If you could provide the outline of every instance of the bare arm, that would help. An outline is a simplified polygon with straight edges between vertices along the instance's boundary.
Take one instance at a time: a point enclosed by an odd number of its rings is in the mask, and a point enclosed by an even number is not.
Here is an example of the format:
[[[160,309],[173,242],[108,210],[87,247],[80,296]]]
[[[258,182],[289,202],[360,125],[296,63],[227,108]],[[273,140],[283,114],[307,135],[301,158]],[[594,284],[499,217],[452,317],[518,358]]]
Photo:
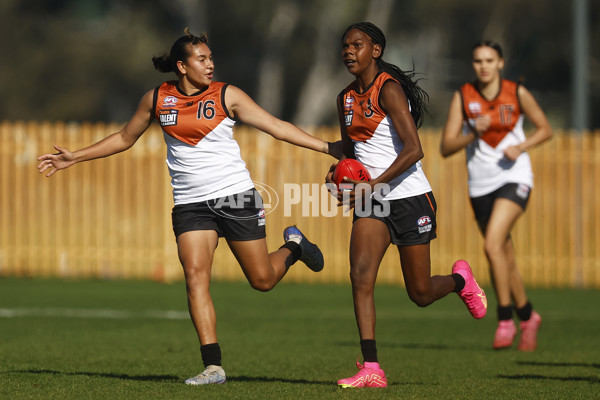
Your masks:
[[[354,158],[354,146],[352,141],[346,133],[343,108],[342,109],[341,100],[338,96],[337,104],[338,118],[340,128],[341,136],[341,140],[333,143],[330,143],[330,147],[336,146],[338,149],[340,157],[336,157],[340,161],[347,158]],[[330,165],[330,169],[326,175],[325,182],[331,184],[333,183],[332,177],[336,167],[337,163]]]
[[[309,134],[290,123],[279,119],[275,117],[262,108],[251,99],[247,94],[237,87],[229,85],[225,93],[225,102],[228,109],[234,117],[242,122],[267,133],[276,139],[319,152],[330,154],[338,159],[340,154],[335,154],[335,148],[331,149],[334,154],[330,153],[329,143],[324,141]]]
[[[142,98],[135,113],[128,123],[119,131],[85,148],[73,152],[55,145],[54,148],[59,152],[52,154],[45,154],[39,157],[38,171],[42,173],[49,169],[51,170],[45,176],[50,177],[59,170],[67,168],[79,162],[86,161],[109,156],[124,151],[131,147],[146,130],[152,121],[152,107],[153,91],[149,91]]]
[[[446,123],[443,129],[440,151],[443,157],[447,157],[455,153],[464,148],[478,137],[473,130],[464,136],[462,132],[463,120],[462,104],[461,97],[458,91],[453,95],[449,109]]]
[[[381,105],[390,117],[398,136],[403,144],[403,148],[394,161],[380,176],[370,182],[373,187],[378,183],[383,183],[388,182],[401,174],[421,159],[424,155],[416,127],[412,116],[408,107],[408,102],[404,92],[400,84],[392,81],[388,81],[383,86],[380,93],[380,99]]]
[[[534,132],[523,142],[516,146],[512,146],[505,149],[504,153],[507,158],[514,161],[522,153],[550,139],[553,135],[553,131],[546,118],[545,114],[532,95],[525,87],[519,85],[518,95],[523,113],[532,122],[535,127]]]

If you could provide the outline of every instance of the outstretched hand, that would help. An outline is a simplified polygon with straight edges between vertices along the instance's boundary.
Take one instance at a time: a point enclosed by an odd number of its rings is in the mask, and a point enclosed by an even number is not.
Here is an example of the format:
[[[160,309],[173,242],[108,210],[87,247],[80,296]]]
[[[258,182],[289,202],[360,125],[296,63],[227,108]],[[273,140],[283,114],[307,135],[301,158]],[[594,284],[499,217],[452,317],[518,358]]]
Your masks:
[[[59,152],[52,154],[44,154],[36,159],[40,162],[37,167],[40,173],[44,173],[46,170],[51,169],[46,175],[46,177],[50,177],[59,170],[64,169],[69,167],[75,163],[73,154],[68,150],[55,145],[54,148]]]

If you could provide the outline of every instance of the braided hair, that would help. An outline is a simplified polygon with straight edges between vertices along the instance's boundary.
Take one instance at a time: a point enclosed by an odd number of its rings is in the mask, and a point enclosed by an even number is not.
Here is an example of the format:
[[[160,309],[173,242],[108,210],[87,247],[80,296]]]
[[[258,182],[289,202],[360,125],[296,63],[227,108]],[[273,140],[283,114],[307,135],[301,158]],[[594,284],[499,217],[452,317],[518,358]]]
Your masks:
[[[427,105],[429,98],[428,94],[424,90],[418,86],[419,79],[413,79],[416,74],[413,70],[403,71],[395,65],[385,62],[382,58],[386,44],[386,40],[384,35],[380,28],[369,22],[361,22],[350,25],[344,32],[342,36],[342,41],[345,36],[350,30],[355,29],[362,31],[370,37],[373,43],[381,46],[381,55],[376,61],[379,69],[390,74],[395,79],[400,83],[410,104],[410,112],[418,129],[423,123],[424,115],[429,112]]]
[[[155,69],[161,72],[177,72],[177,61],[182,61],[188,58],[188,45],[196,45],[201,43],[208,44],[208,39],[206,33],[205,33],[198,37],[192,34],[189,27],[186,27],[184,31],[184,35],[175,41],[171,48],[169,55],[163,55],[159,57],[154,56],[152,59]]]

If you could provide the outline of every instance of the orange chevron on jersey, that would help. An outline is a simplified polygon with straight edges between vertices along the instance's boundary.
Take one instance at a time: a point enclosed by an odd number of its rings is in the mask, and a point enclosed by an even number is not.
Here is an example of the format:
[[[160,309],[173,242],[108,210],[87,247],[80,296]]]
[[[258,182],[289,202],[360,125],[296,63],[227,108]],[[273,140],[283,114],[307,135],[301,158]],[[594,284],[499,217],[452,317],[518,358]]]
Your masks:
[[[462,97],[463,111],[466,120],[473,120],[479,116],[488,115],[491,119],[491,123],[488,129],[481,135],[481,139],[494,148],[498,145],[507,134],[512,131],[520,117],[521,111],[517,93],[518,87],[518,83],[508,80],[502,80],[499,94],[493,100],[487,100],[472,83],[466,83],[459,89]]]
[[[391,75],[385,72],[381,72],[375,79],[373,83],[364,92],[359,94],[356,90],[356,86],[355,82],[351,83],[341,94],[344,113],[345,128],[348,135],[353,141],[363,142],[369,140],[372,136],[381,122],[388,115],[379,107],[379,98],[380,90],[384,83],[389,80],[395,80]]]
[[[180,92],[177,86],[177,81],[167,81],[157,88],[155,92],[155,116],[166,134],[183,142],[194,146],[208,134],[214,130],[224,119],[228,117],[226,108],[224,104],[224,95],[227,84],[222,82],[213,82],[205,89],[190,96]]]

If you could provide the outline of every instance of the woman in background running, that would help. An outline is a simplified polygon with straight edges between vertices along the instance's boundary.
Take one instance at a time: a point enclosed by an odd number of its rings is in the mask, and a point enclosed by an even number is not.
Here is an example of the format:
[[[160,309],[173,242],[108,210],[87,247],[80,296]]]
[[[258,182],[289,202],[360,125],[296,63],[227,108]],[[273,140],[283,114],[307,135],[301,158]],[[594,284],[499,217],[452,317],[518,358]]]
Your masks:
[[[484,249],[491,268],[491,274],[498,304],[497,312],[498,324],[493,343],[493,349],[510,348],[517,333],[517,329],[513,320],[513,306],[520,321],[520,338],[518,349],[522,351],[534,351],[537,345],[537,333],[541,323],[541,317],[533,308],[526,294],[524,284],[516,263],[514,246],[510,233],[518,218],[523,214],[533,186],[533,175],[529,156],[525,151],[551,138],[552,130],[544,113],[528,90],[518,83],[503,79],[501,73],[504,66],[503,51],[497,43],[492,41],[481,41],[472,47],[472,63],[476,78],[474,82],[465,84],[453,95],[441,142],[441,155],[447,157],[462,149],[466,149],[469,193],[472,207],[480,230],[484,238]],[[532,122],[536,129],[526,138],[523,128],[524,115]]]

